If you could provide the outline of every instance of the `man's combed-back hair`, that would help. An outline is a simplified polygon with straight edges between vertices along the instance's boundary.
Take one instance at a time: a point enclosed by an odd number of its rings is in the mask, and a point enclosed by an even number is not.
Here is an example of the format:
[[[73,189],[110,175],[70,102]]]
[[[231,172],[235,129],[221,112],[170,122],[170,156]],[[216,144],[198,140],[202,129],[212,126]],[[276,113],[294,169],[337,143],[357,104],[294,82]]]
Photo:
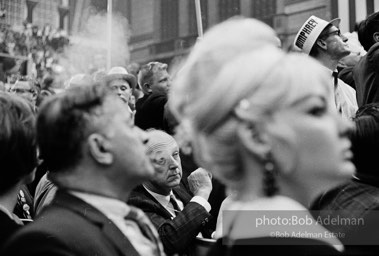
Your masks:
[[[167,70],[168,65],[160,62],[150,62],[147,64],[142,66],[139,72],[138,77],[138,83],[139,83],[141,87],[143,92],[146,94],[148,94],[148,93],[144,87],[143,85],[146,84],[152,85],[154,82],[154,75],[157,71],[162,70]]]
[[[94,84],[89,86],[77,87],[68,90],[64,93],[56,95],[42,105],[37,120],[37,139],[40,150],[40,156],[46,163],[51,172],[58,172],[71,167],[75,166],[82,157],[82,146],[83,142],[91,131],[93,119],[98,115],[105,100],[108,96],[113,95],[111,91],[106,87],[100,84]]]
[[[377,12],[370,15],[358,25],[358,38],[360,42],[366,51],[368,51],[375,42],[373,35],[375,32],[379,32],[379,12]]]

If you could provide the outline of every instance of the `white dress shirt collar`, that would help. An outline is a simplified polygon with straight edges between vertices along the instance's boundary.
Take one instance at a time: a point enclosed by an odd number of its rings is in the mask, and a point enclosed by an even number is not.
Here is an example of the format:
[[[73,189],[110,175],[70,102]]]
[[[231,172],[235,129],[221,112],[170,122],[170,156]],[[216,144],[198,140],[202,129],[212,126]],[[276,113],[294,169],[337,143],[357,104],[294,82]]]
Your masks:
[[[172,216],[172,217],[176,217],[176,211],[171,205],[170,200],[170,196],[173,196],[181,209],[183,209],[184,206],[182,202],[176,198],[172,190],[171,190],[169,195],[162,195],[154,192],[150,190],[144,185],[143,186],[147,191],[149,193],[168,211]]]
[[[70,191],[70,193],[81,199],[87,203],[91,205],[97,209],[109,218],[115,216],[124,218],[129,212],[131,208],[124,202],[120,200],[103,196],[86,193],[75,191]]]

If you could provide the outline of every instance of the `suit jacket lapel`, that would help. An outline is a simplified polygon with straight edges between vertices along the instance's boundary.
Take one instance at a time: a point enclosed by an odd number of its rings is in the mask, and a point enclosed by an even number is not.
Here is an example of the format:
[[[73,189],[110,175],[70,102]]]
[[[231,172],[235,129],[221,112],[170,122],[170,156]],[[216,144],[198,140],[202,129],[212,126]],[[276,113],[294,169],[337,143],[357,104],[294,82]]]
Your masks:
[[[155,208],[163,214],[166,215],[166,218],[172,218],[172,216],[170,212],[166,210],[166,208],[161,205],[155,198],[155,197],[150,194],[142,185],[140,185],[134,190],[137,192],[141,193],[154,202],[155,202]],[[191,199],[192,198],[183,185],[180,182],[180,184],[177,188],[173,189],[174,194],[183,202],[184,206],[186,206]]]
[[[160,203],[156,200],[154,196],[153,196],[141,185],[136,188],[136,191],[138,191],[143,194],[151,200],[153,200],[154,204],[155,209],[156,207],[157,212],[160,211],[163,215],[167,215],[164,217],[168,218],[172,218],[172,216],[170,212],[166,210],[167,209],[160,204],[162,203]]]
[[[65,191],[58,190],[57,194],[54,201],[54,204],[61,206],[70,210],[80,215],[84,218],[90,221],[95,225],[99,226],[104,234],[109,240],[117,249],[120,255],[130,256],[138,256],[140,255],[135,249],[130,242],[111,220],[110,220],[103,214],[97,209],[78,198],[70,194]]]

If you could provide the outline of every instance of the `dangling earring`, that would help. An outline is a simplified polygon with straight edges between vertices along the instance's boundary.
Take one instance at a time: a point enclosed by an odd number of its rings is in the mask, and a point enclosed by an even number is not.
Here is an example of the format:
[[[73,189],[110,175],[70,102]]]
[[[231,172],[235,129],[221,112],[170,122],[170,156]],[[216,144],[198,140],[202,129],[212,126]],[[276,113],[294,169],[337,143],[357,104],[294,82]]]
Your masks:
[[[263,185],[263,189],[266,196],[270,197],[275,195],[278,191],[279,190],[277,186],[276,179],[277,171],[273,160],[270,151],[267,155],[266,159],[264,161]]]

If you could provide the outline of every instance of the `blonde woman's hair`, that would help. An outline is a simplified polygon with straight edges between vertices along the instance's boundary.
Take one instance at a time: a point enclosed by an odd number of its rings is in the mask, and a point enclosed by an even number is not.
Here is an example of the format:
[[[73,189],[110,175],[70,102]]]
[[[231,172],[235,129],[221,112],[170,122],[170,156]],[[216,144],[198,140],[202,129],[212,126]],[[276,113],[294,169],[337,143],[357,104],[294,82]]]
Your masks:
[[[264,23],[255,19],[238,17],[234,17],[215,26],[205,33],[204,37],[195,45],[184,64],[178,72],[174,80],[175,85],[171,92],[175,97],[169,97],[169,103],[173,112],[180,119],[183,115],[182,110],[182,104],[188,101],[192,101],[195,96],[193,92],[206,90],[208,84],[212,83],[223,66],[227,64],[240,55],[255,49],[269,45],[277,46],[277,37],[275,31],[270,27]]]
[[[182,114],[189,122],[196,141],[202,134],[206,141],[202,145],[202,154],[207,157],[206,161],[218,167],[215,175],[228,184],[235,183],[242,177],[238,138],[236,133],[237,127],[241,119],[247,121],[253,125],[259,125],[269,121],[271,116],[277,111],[289,106],[304,93],[308,91],[307,87],[313,86],[317,83],[324,85],[327,92],[329,81],[328,74],[318,62],[305,55],[293,53],[287,54],[274,46],[266,46],[256,50],[247,51],[243,54],[220,66],[219,70],[208,83],[197,77],[201,75],[196,71],[201,70],[201,66],[206,64],[198,61],[195,66],[188,66],[186,72],[181,73],[182,77],[174,85],[172,97],[183,100],[175,105],[180,106]],[[179,93],[190,89],[193,97],[189,101]],[[191,84],[194,79],[205,82],[194,87]],[[175,90],[176,85],[181,90]],[[178,84],[181,80],[183,84]]]

